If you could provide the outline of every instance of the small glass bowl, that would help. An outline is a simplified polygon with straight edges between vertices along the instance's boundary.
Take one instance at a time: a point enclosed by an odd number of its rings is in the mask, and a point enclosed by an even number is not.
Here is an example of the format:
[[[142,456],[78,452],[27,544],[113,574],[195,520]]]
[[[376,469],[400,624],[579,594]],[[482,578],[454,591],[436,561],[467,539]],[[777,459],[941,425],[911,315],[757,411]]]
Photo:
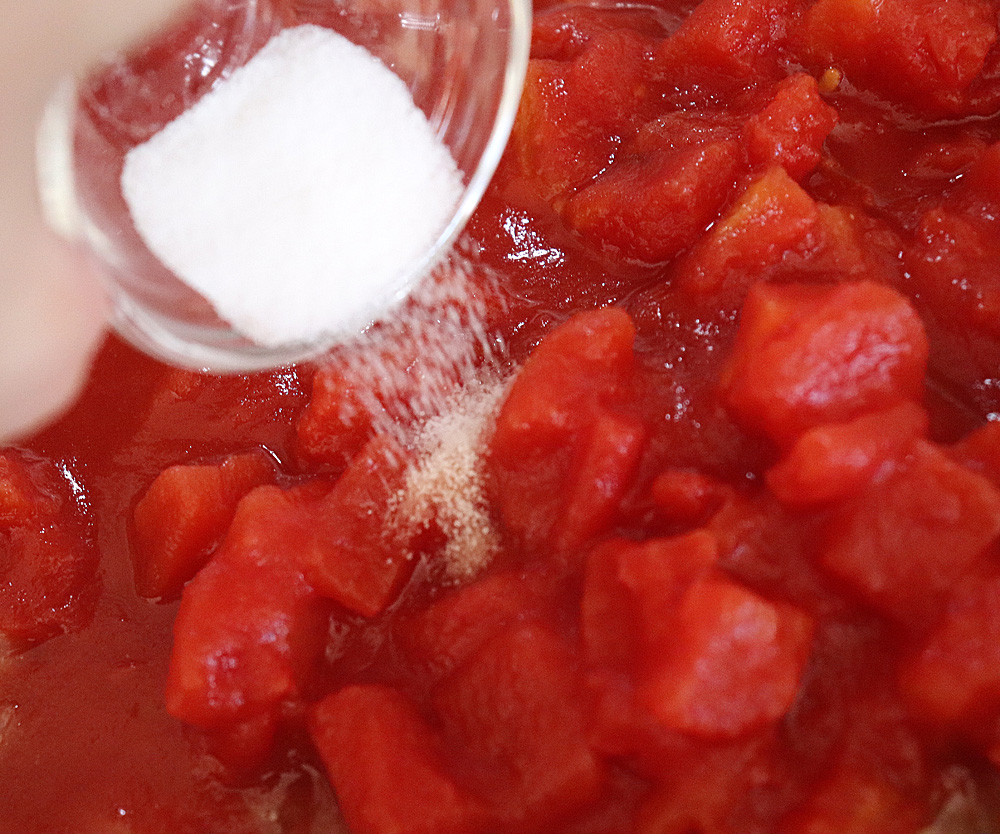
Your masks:
[[[530,45],[531,0],[203,0],[151,42],[107,62],[81,81],[68,82],[54,95],[40,129],[38,152],[40,189],[49,220],[67,239],[82,242],[103,268],[112,304],[112,324],[121,335],[142,350],[175,365],[214,372],[245,372],[299,361],[324,351],[340,334],[332,334],[329,342],[260,346],[238,332],[217,315],[211,304],[162,265],[139,237],[120,189],[124,156],[186,110],[230,72],[245,63],[280,29],[304,23],[325,25],[370,51],[404,81],[441,141],[448,147],[463,177],[464,191],[451,219],[425,256],[401,278],[399,300],[447,254],[478,204],[504,150],[520,100]]]

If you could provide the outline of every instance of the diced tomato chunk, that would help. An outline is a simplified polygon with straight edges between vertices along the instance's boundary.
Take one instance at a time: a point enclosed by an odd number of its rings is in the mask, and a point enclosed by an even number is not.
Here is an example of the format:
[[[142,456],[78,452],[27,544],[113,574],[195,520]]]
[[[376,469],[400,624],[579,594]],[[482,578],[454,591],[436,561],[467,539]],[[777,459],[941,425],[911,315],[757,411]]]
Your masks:
[[[57,513],[61,503],[49,490],[36,485],[32,476],[39,477],[43,475],[43,469],[49,468],[39,461],[32,465],[19,455],[8,451],[0,454],[0,527],[10,527],[28,524],[40,517],[47,517]],[[48,473],[46,480],[54,480],[54,469]]]
[[[611,159],[619,136],[626,132],[650,94],[649,83],[652,65],[650,40],[629,28],[603,31],[595,30],[584,40],[575,42],[572,56],[566,61],[534,56],[529,63],[519,111],[513,127],[510,146],[526,178],[544,199],[550,199],[584,182],[602,170]]]
[[[565,65],[557,61],[545,59],[530,59],[519,109],[511,134],[510,145],[512,155],[542,198],[549,199],[593,176],[607,164],[613,153],[614,143],[611,137],[591,137],[590,132],[579,127],[567,114],[569,107],[563,77]]]
[[[706,520],[707,516],[716,509],[725,498],[727,490],[725,486],[709,476],[692,470],[682,469],[671,469],[663,472],[656,477],[651,486],[651,495],[657,506],[667,519],[675,522],[694,523]]]
[[[593,411],[602,403],[613,402],[622,396],[631,378],[634,361],[633,354],[634,328],[627,314],[618,308],[607,308],[578,314],[548,334],[523,365],[502,406],[491,446],[493,455],[527,455],[537,450],[557,447],[589,420]]]
[[[960,464],[977,472],[992,482],[995,486],[1000,487],[1000,422],[989,422],[964,436],[951,450],[951,454]]]
[[[334,360],[316,370],[313,377],[311,397],[296,425],[299,453],[308,459],[342,467],[360,450],[373,434],[374,413],[382,410],[378,402],[360,393],[364,380],[353,379],[349,369]]]
[[[984,577],[978,575],[958,584],[944,613],[917,651],[902,663],[900,677],[901,687],[910,710],[922,720],[945,724],[987,721],[993,725],[1000,716],[1000,620],[997,616],[1000,604],[1000,576],[994,574]],[[980,742],[989,734],[978,732]]]
[[[312,546],[313,521],[290,494],[274,486],[261,486],[249,493],[239,504],[223,544],[208,563],[184,589],[174,629],[174,640],[165,695],[169,713],[186,722],[208,730],[227,729],[278,711],[282,703],[299,697],[300,683],[322,645],[326,633],[327,607],[302,575],[301,554]]]
[[[837,111],[822,100],[816,80],[808,74],[797,73],[779,83],[771,101],[748,121],[745,130],[748,153],[752,163],[764,166],[775,164],[781,165],[793,179],[800,182],[815,169],[820,160],[824,141],[837,122]]]
[[[928,429],[928,415],[922,407],[912,402],[905,402],[893,408],[862,415],[844,423],[817,426],[804,432],[780,461],[766,472],[767,484],[773,493],[787,505],[802,506],[844,499],[861,491],[873,475],[887,462],[900,458],[917,438],[926,436]]]
[[[789,709],[795,699],[811,645],[813,622],[808,614],[789,604],[767,600],[739,584],[720,576],[702,578],[694,582],[681,599],[672,629],[666,629],[659,654],[650,651],[640,678],[639,703],[667,727],[702,737],[735,738],[781,718]]]
[[[605,773],[602,765],[587,743],[582,700],[582,686],[568,647],[554,633],[537,624],[515,625],[492,638],[440,685],[433,698],[450,737],[477,758],[487,774],[501,823],[497,830],[544,832],[599,796]]]
[[[570,550],[580,546],[592,536],[602,531],[612,521],[621,499],[629,487],[638,468],[648,433],[642,422],[634,418],[604,412],[598,413],[579,441],[571,468],[563,512],[554,541],[559,550]]]
[[[606,525],[634,472],[646,432],[637,419],[615,411],[629,400],[634,364],[632,345],[635,331],[627,314],[613,307],[578,314],[545,338],[521,368],[500,410],[488,452],[488,466],[498,510],[506,526],[529,547],[574,547]]]
[[[953,112],[961,107],[961,94],[979,73],[997,37],[996,13],[992,5],[984,0],[951,0],[945,3],[927,0],[819,0],[806,13],[799,36],[810,60],[818,67],[836,66],[842,68],[855,84],[869,86],[896,99],[932,112]]]
[[[892,834],[909,834],[920,829],[926,821],[924,810],[918,802],[901,791],[886,778],[861,768],[842,765],[822,779],[803,806],[792,813],[781,825],[779,834]]]
[[[207,750],[232,773],[237,775],[248,774],[260,769],[267,760],[274,746],[279,727],[279,717],[273,712],[266,712],[237,723],[213,730],[204,732]]]
[[[752,736],[732,742],[671,750],[667,755],[676,759],[668,765],[669,772],[659,778],[641,806],[632,830],[633,834],[729,834],[733,828],[731,820],[736,810],[756,785],[766,779],[777,780],[788,777],[778,767],[772,745],[766,737]]]
[[[751,183],[724,217],[701,238],[678,266],[677,282],[689,293],[701,296],[724,289],[740,297],[746,291],[744,285],[764,269],[779,263],[788,251],[794,251],[808,245],[819,218],[817,203],[779,166],[773,166]]]
[[[404,486],[404,476],[411,458],[402,446],[384,436],[377,436],[371,440],[336,482],[329,494],[322,499],[315,514],[315,536],[312,548],[300,558],[308,581],[318,593],[363,616],[370,617],[383,610],[395,597],[413,569],[414,561],[407,548],[407,529],[396,529],[390,510]]]
[[[739,147],[731,141],[716,141],[674,152],[666,152],[618,160],[596,179],[569,198],[563,211],[567,224],[587,239],[602,247],[612,247],[626,257],[648,262],[666,261],[688,247],[716,217],[735,186],[742,159]]]
[[[254,487],[274,481],[275,463],[267,453],[261,451],[227,457],[221,464],[174,465],[160,473],[137,504],[134,513],[134,561],[137,591],[144,597],[173,597],[180,593],[181,588],[206,562],[212,549],[222,538],[240,499]]]
[[[743,308],[735,348],[721,384],[726,405],[744,424],[762,431],[783,446],[793,443],[803,432],[818,425],[847,421],[867,411],[887,409],[907,400],[921,401],[929,346],[919,317],[907,300],[893,289],[865,281],[831,286],[757,284],[750,290]]]
[[[400,629],[399,639],[413,657],[423,665],[437,671],[450,671],[463,662],[483,643],[512,623],[534,619],[547,609],[550,593],[543,575],[534,571],[508,572],[488,575],[436,601],[413,617],[404,620]]]
[[[780,77],[781,72],[775,57],[785,38],[786,28],[784,20],[795,5],[794,0],[745,0],[736,4],[730,0],[705,0],[698,4],[678,29],[662,43],[657,59],[658,66],[673,83],[697,90],[704,90],[716,95],[726,95]]]
[[[983,477],[957,464],[934,445],[918,440],[907,457],[876,479],[871,486],[837,512],[829,523],[828,537],[821,556],[822,566],[845,582],[877,609],[910,625],[930,621],[953,585],[980,560],[984,552],[1000,533],[1000,491]]]
[[[718,556],[714,538],[703,530],[684,535],[635,543],[624,540],[613,540],[600,544],[588,557],[581,608],[581,629],[586,658],[590,664],[631,670],[641,657],[646,644],[657,649],[670,640],[673,629],[671,614],[690,583],[713,564]]]
[[[314,707],[309,718],[310,733],[322,757],[344,818],[353,834],[474,834],[485,829],[488,818],[482,804],[453,780],[445,763],[440,740],[412,703],[396,690],[382,685],[352,685],[331,694]]]
[[[72,499],[65,477],[52,461],[8,450],[0,452],[0,638],[13,641],[38,641],[75,629],[82,624],[91,609],[87,602],[98,563],[98,551],[91,541],[79,508]]]

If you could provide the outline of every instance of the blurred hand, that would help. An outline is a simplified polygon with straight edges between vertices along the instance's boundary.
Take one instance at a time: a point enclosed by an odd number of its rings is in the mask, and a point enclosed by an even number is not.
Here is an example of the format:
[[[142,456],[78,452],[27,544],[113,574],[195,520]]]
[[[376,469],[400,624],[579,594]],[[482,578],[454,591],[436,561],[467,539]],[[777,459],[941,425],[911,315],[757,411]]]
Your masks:
[[[82,72],[108,52],[126,47],[143,34],[163,24],[186,0],[0,0],[0,76],[3,80],[3,95],[0,99],[0,443],[36,427],[68,405],[80,387],[105,324],[106,307],[103,293],[86,260],[45,226],[38,201],[35,174],[35,136],[40,116],[60,77]]]

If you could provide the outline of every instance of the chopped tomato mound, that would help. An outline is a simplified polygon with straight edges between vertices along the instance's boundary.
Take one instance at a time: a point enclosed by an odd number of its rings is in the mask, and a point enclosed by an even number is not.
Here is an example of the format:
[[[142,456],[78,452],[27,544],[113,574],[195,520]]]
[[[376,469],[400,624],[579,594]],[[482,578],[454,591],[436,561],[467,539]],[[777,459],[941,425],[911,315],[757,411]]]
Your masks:
[[[907,451],[915,440],[926,436],[928,429],[928,415],[922,407],[912,402],[905,402],[893,408],[862,415],[844,423],[817,426],[804,432],[781,460],[765,473],[768,485],[778,499],[791,506],[809,505],[845,499],[860,492],[885,463],[897,460]]]
[[[841,66],[855,84],[868,86],[890,97],[932,112],[961,112],[963,102],[961,95],[980,72],[997,38],[996,14],[992,5],[984,0],[952,0],[942,3],[931,0],[818,0],[806,13],[799,35],[809,58],[816,66]]]
[[[971,577],[956,588],[943,615],[920,646],[903,663],[900,675],[901,686],[910,709],[918,718],[941,725],[958,724],[964,729],[979,729],[974,735],[979,743],[986,739],[1000,714],[1000,627],[996,613],[1000,604],[1000,577],[993,572],[984,578]]]
[[[908,400],[922,400],[928,345],[921,321],[907,300],[891,288],[865,282],[825,286],[760,284],[752,287],[742,311],[736,347],[721,384],[726,405],[742,422],[765,433],[781,445],[793,444],[803,432],[822,424],[844,422],[869,411],[889,408]]]
[[[383,317],[314,361],[261,373],[225,376],[165,367],[110,335],[76,404],[51,424],[0,453],[0,834],[125,831],[152,834],[1000,834],[1000,0],[537,0],[523,97],[497,167],[451,254]],[[166,30],[83,80],[73,139],[80,204],[101,229],[130,228],[119,180],[125,154],[200,97],[282,26],[324,25],[356,42],[402,45],[403,75],[421,77],[415,100],[452,139],[463,131],[452,74],[416,73],[419,47],[452,26],[376,0],[200,0]],[[485,65],[468,78],[498,98],[502,86]]]
[[[959,465],[933,445],[919,440],[907,456],[873,481],[871,485],[834,515],[821,557],[822,566],[852,587],[868,602],[890,616],[909,623],[926,622],[941,606],[953,584],[976,565],[1000,532],[1000,492],[985,478]]]
[[[605,775],[604,768],[587,743],[582,703],[582,687],[569,649],[555,634],[538,624],[513,625],[490,640],[440,684],[433,699],[447,732],[461,748],[477,758],[493,797],[500,823],[496,829],[511,832],[545,832],[599,797]]]
[[[169,598],[179,594],[183,586],[206,562],[212,550],[225,533],[240,499],[253,488],[273,481],[275,476],[274,460],[266,453],[261,451],[227,457],[221,464],[178,465],[167,468],[155,479],[136,506],[134,513],[134,532],[136,587],[141,596],[153,598]]]
[[[547,546],[574,548],[604,527],[633,476],[646,432],[636,418],[616,412],[616,405],[627,399],[634,375],[633,339],[635,330],[626,312],[610,308],[579,314],[549,334],[521,368],[501,408],[489,446],[488,459],[498,510],[505,524],[530,547]],[[540,470],[548,473],[546,478],[537,477]]]
[[[650,655],[647,668],[641,678],[639,698],[643,706],[667,727],[702,737],[735,738],[781,718],[792,707],[810,650],[813,622],[808,614],[786,603],[768,601],[737,583],[719,576],[694,581],[679,603],[673,633],[667,632],[660,656]]]
[[[816,80],[810,75],[798,73],[779,83],[771,101],[748,121],[745,130],[748,154],[752,163],[763,166],[778,164],[795,180],[800,182],[817,167],[821,158],[823,142],[837,123],[837,111],[822,101]]]
[[[312,709],[309,721],[310,733],[324,761],[341,810],[352,834],[473,834],[487,829],[488,817],[482,804],[455,782],[448,772],[440,739],[411,703],[395,689],[379,685],[352,685],[330,694]]]
[[[316,534],[311,549],[300,558],[309,582],[318,593],[361,615],[370,617],[382,610],[393,600],[413,568],[412,554],[407,551],[406,530],[393,529],[388,508],[404,486],[404,477],[410,458],[400,445],[379,435],[369,442],[336,482],[329,494],[322,498],[313,519]]]
[[[284,702],[294,701],[300,694],[300,684],[323,644],[326,632],[327,607],[304,578],[300,559],[312,546],[312,523],[293,496],[275,486],[262,486],[249,493],[239,504],[225,540],[209,562],[184,589],[174,629],[174,642],[167,683],[166,700],[169,713],[186,722],[208,730],[227,730],[265,716],[277,716]]]
[[[679,266],[677,280],[686,291],[696,296],[711,294],[724,289],[742,295],[746,288],[732,285],[735,280],[746,281],[744,275],[755,273],[780,262],[789,250],[795,251],[807,245],[819,219],[817,204],[789,175],[783,167],[773,166],[767,170],[750,185],[728,212],[711,230],[698,241]]]
[[[738,146],[731,141],[716,141],[678,151],[621,159],[567,200],[563,214],[569,226],[597,245],[614,248],[626,257],[648,262],[666,261],[690,246],[716,217],[735,186],[742,159]]]
[[[36,642],[78,628],[86,619],[89,609],[86,598],[97,568],[98,554],[89,539],[84,520],[71,498],[65,478],[51,461],[11,451],[0,452],[0,637],[10,641]]]

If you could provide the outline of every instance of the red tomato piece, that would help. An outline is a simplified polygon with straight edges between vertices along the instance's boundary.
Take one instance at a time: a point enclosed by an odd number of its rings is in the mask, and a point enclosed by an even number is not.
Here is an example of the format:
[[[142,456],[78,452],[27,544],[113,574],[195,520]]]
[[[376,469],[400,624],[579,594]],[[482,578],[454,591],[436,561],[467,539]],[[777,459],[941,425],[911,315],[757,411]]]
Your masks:
[[[451,739],[478,759],[486,773],[501,822],[498,831],[544,832],[599,797],[605,776],[603,767],[587,743],[582,702],[582,687],[569,650],[555,634],[538,624],[515,625],[492,638],[450,676],[444,679],[435,692],[434,702]]]
[[[718,555],[715,538],[703,530],[684,535],[635,543],[625,540],[613,540],[600,544],[588,557],[581,608],[581,630],[587,661],[593,665],[603,665],[626,670],[633,669],[642,654],[644,644],[658,649],[669,640],[673,631],[671,614],[688,586],[714,563]]]
[[[696,471],[684,469],[671,469],[658,474],[651,486],[651,495],[658,508],[669,521],[684,523],[698,523],[703,521],[726,499],[727,487],[714,479]]]
[[[454,781],[447,769],[440,739],[405,696],[393,688],[379,685],[352,685],[327,696],[310,712],[309,729],[313,740],[322,757],[348,827],[353,834],[474,834],[485,829],[488,819],[482,804]]]
[[[580,313],[550,333],[525,362],[512,385],[498,415],[495,431],[489,443],[487,464],[499,514],[509,530],[532,549],[575,545],[605,524],[634,471],[645,432],[634,418],[620,415],[614,407],[628,403],[634,373],[633,326],[627,314],[615,307]]]
[[[747,426],[761,431],[785,447],[795,442],[804,431],[826,423],[844,422],[868,411],[887,409],[905,401],[922,399],[928,344],[920,318],[905,297],[887,287],[863,281],[830,286],[756,284],[748,295],[743,308],[734,351],[721,382],[726,406]]]
[[[562,517],[556,528],[554,543],[558,550],[574,550],[609,525],[638,468],[648,435],[646,427],[637,419],[605,412],[598,413],[586,431],[579,439],[567,484]]]
[[[671,83],[706,94],[724,96],[779,78],[783,74],[777,60],[779,51],[786,38],[786,19],[796,4],[793,0],[746,0],[737,4],[729,0],[705,0],[698,4],[678,29],[663,42],[657,57],[657,66]]]
[[[902,792],[888,780],[876,773],[871,773],[862,768],[841,765],[821,780],[804,805],[784,820],[778,834],[899,834],[912,834],[928,822],[924,808],[916,801]]]
[[[47,487],[49,483],[56,482],[58,476],[54,468],[39,461],[32,462],[18,454],[6,449],[0,456],[0,526],[9,527],[29,524],[38,519],[58,514],[62,502],[57,498],[58,492],[53,493]],[[42,479],[42,488],[35,484],[36,477]]]
[[[767,166],[774,164],[781,165],[794,180],[801,181],[819,165],[825,139],[837,123],[837,111],[822,100],[816,80],[808,74],[797,73],[779,83],[771,100],[762,110],[750,118],[745,129],[748,155],[753,164]]]
[[[595,180],[569,198],[562,213],[567,223],[585,238],[603,248],[612,248],[625,257],[648,262],[667,261],[691,245],[717,216],[735,186],[743,162],[739,146],[729,141],[717,141],[671,153],[666,152],[640,157],[627,157],[613,164]]]
[[[577,41],[570,61],[534,57],[530,60],[519,111],[512,132],[510,147],[526,178],[543,199],[550,199],[586,181],[603,169],[611,159],[619,136],[629,131],[648,95],[651,70],[651,40],[628,28],[611,31],[593,31],[583,42]]]
[[[512,623],[535,619],[548,609],[552,592],[547,586],[546,578],[540,573],[528,571],[515,573],[510,572],[488,575],[438,600],[411,618],[405,618],[398,629],[400,642],[420,664],[437,672],[449,672],[467,659],[480,645]]]
[[[98,552],[91,542],[79,509],[73,500],[65,477],[52,462],[10,450],[0,452],[0,635],[7,640],[33,642],[74,630],[84,622],[90,609],[87,603],[98,562]]]
[[[274,486],[261,486],[249,493],[239,504],[225,539],[208,564],[185,587],[177,617],[166,691],[167,710],[177,718],[204,729],[223,730],[276,713],[283,702],[298,698],[300,683],[322,645],[327,629],[328,608],[304,578],[300,556],[312,547],[315,522],[293,495]]]
[[[517,117],[512,130],[509,147],[525,178],[543,199],[551,199],[569,188],[587,180],[605,167],[612,156],[615,144],[611,137],[591,137],[589,131],[579,126],[568,114],[569,107],[563,74],[566,66],[561,62],[545,59],[530,59]]]
[[[278,715],[268,712],[223,728],[205,732],[205,738],[209,752],[232,772],[237,775],[250,774],[260,769],[266,762],[272,750],[279,727]]]
[[[780,262],[789,250],[795,251],[811,244],[811,234],[817,226],[819,216],[816,202],[796,183],[782,167],[774,166],[753,182],[724,217],[696,243],[688,256],[678,264],[677,282],[685,291],[698,296],[716,293],[725,287],[740,296],[761,271]]]
[[[754,736],[725,744],[701,745],[669,751],[667,755],[675,759],[668,768],[670,772],[659,778],[638,811],[632,834],[733,834],[733,814],[748,794],[765,779],[775,780],[788,779],[788,774],[781,772],[775,760],[773,745],[766,737]]]
[[[620,132],[635,121],[645,101],[653,95],[649,85],[652,80],[654,41],[633,29],[622,27],[593,33],[582,51],[565,74],[567,89],[572,99],[573,113],[579,122],[588,124],[595,133],[617,128]]]
[[[997,36],[996,12],[992,5],[984,0],[950,0],[944,3],[928,0],[818,0],[806,13],[799,36],[810,60],[816,67],[840,66],[855,85],[867,86],[907,104],[933,112],[954,112],[961,109],[963,93],[980,72]]]
[[[817,426],[804,432],[779,462],[766,472],[767,487],[787,506],[805,506],[845,499],[858,493],[884,464],[902,456],[917,438],[925,437],[928,430],[928,415],[922,407],[912,402],[905,402],[891,409],[864,414],[844,423]]]
[[[183,586],[205,563],[227,529],[240,499],[254,487],[274,481],[276,463],[266,452],[259,451],[229,457],[220,464],[175,465],[160,473],[137,504],[134,513],[134,560],[136,588],[140,595],[152,598],[173,597],[179,594]]]
[[[1000,605],[1000,577],[994,574],[985,577],[975,576],[957,586],[944,613],[922,644],[901,666],[900,685],[909,708],[920,719],[944,725],[973,723],[993,728],[1000,713],[1000,620],[996,615]],[[978,742],[990,737],[989,733],[977,732]]]
[[[455,355],[454,330],[469,320],[469,310],[461,304],[455,282],[462,281],[463,291],[467,291],[467,279],[444,267],[421,285],[421,291],[406,300],[398,320],[379,321],[357,340],[335,350],[314,373],[310,401],[296,424],[297,450],[306,461],[338,471],[346,467],[374,436],[419,417],[424,418],[456,391],[463,379],[463,357]]]
[[[965,436],[952,447],[951,455],[960,464],[977,472],[987,478],[995,486],[1000,487],[1000,422],[989,422]]]
[[[916,441],[907,457],[878,477],[866,490],[836,513],[829,523],[827,539],[820,558],[824,568],[848,584],[870,604],[886,614],[908,624],[926,623],[939,609],[954,583],[975,565],[1000,532],[1000,491],[983,477],[955,463],[937,447],[924,441]]]
[[[300,454],[307,459],[340,467],[345,466],[373,435],[373,411],[381,414],[383,410],[377,401],[359,392],[366,381],[351,378],[350,370],[337,362],[332,362],[318,369],[313,377],[311,398],[296,424],[297,447]]]
[[[769,601],[739,584],[719,576],[695,580],[680,601],[673,629],[663,627],[663,643],[657,655],[650,650],[645,668],[640,674],[639,703],[668,728],[708,738],[734,738],[769,724],[783,716],[793,704],[810,650],[813,628],[811,616],[787,603]]]
[[[998,209],[995,204],[984,208],[988,218],[977,218],[974,213],[942,208],[931,209],[922,216],[917,231],[917,238],[908,262],[916,289],[924,303],[946,323],[949,330],[957,330],[958,338],[967,338],[969,324],[995,338],[1000,336],[1000,284],[995,273],[985,266],[1000,255],[996,217],[993,213]]]
[[[404,487],[409,456],[400,444],[379,435],[369,442],[322,500],[316,511],[314,546],[301,557],[308,581],[318,593],[363,616],[371,617],[383,610],[396,596],[413,569],[414,559],[407,546],[408,530],[395,528],[390,512],[391,505]]]

